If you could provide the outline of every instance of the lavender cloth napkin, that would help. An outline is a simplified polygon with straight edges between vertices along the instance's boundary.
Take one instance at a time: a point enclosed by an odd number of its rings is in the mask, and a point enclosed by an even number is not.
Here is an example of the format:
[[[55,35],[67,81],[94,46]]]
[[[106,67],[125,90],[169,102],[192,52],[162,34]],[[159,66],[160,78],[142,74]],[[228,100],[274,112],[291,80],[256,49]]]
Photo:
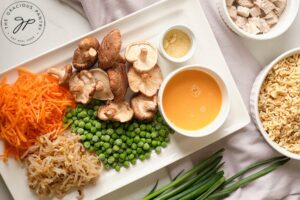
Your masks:
[[[230,31],[224,24],[217,11],[216,0],[200,0],[202,6],[223,53],[226,61],[232,73],[244,100],[244,102],[248,105],[251,86],[257,74],[261,69],[255,59],[243,45],[239,37]],[[228,176],[233,174],[243,167],[260,159],[265,159],[276,155],[276,153],[269,147],[255,127],[253,122],[246,127],[233,135],[213,144],[206,148],[193,154],[190,158],[185,159],[169,166],[172,175],[183,166],[186,166],[191,159],[194,163],[203,158],[209,153],[213,152],[217,149],[222,147],[226,148],[224,159],[226,161],[225,170]],[[300,192],[300,188],[296,187],[300,185],[300,175],[295,167],[295,161],[291,161],[289,164],[239,190],[226,199],[257,200],[278,200],[282,199],[295,200],[300,198],[296,193]],[[119,18],[157,1],[158,0],[79,0],[92,27],[96,28]]]

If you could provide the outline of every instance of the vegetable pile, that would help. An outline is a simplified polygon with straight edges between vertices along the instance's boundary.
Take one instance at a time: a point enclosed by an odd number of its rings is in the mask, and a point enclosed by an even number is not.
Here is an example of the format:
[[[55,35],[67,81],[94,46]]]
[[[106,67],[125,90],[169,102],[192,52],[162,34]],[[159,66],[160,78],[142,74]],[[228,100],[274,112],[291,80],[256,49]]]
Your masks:
[[[211,200],[224,198],[228,196],[239,188],[271,172],[288,162],[290,159],[282,156],[260,161],[250,165],[231,177],[226,179],[224,175],[224,171],[220,170],[224,163],[220,163],[222,159],[222,154],[225,149],[221,149],[203,161],[198,164],[188,171],[184,173],[180,172],[170,183],[157,190],[156,189],[158,182],[150,192],[143,200]],[[261,166],[266,166],[266,167],[248,176],[244,177],[243,176],[254,170],[263,167]]]
[[[97,111],[102,102],[95,100],[89,104],[83,105],[79,105],[74,109],[70,110],[64,118],[64,124],[70,124],[71,131],[80,135],[81,141],[86,149],[97,154],[102,161],[106,169],[114,168],[118,172],[122,166],[128,168],[132,164],[136,163],[137,159],[144,160],[150,158],[151,150],[155,150],[156,153],[160,153],[162,148],[167,146],[169,140],[169,134],[173,132],[165,123],[161,115],[157,113],[152,120],[144,121],[133,120],[126,123],[107,121],[102,121],[97,119]]]
[[[5,151],[3,157],[5,160],[10,155],[17,158],[32,145],[35,143],[37,137],[43,134],[51,132],[60,133],[62,130],[62,117],[64,116],[66,108],[75,106],[72,96],[68,90],[60,86],[56,78],[47,74],[48,73],[34,74],[22,68],[18,69],[19,76],[14,84],[8,84],[5,79],[0,82],[0,93],[5,95],[0,95],[0,139],[5,140]]]

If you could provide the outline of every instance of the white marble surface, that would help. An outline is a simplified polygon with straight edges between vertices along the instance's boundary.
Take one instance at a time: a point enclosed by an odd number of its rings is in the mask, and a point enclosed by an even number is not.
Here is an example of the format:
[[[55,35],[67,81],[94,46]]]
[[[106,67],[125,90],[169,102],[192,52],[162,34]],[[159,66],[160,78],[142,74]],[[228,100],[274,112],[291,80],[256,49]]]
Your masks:
[[[41,39],[32,45],[23,47],[12,44],[3,36],[2,32],[0,32],[0,44],[1,48],[0,61],[0,70],[3,70],[11,66],[13,66],[23,61],[36,56],[47,50],[54,48],[91,30],[89,24],[83,16],[58,0],[49,0],[42,3],[38,0],[29,0],[39,6],[44,13],[47,23],[46,29]],[[247,47],[262,66],[266,65],[277,56],[283,52],[294,47],[300,46],[299,28],[300,22],[300,15],[298,14],[297,18],[293,25],[285,34],[278,38],[268,41],[262,42],[258,42],[250,40],[242,39],[241,40]],[[150,190],[154,183],[158,178],[162,179],[161,184],[167,182],[169,178],[166,169],[162,169],[155,173],[148,176],[117,191],[102,198],[104,200],[113,200],[118,199],[127,200],[133,200],[137,199]],[[8,200],[12,199],[3,182],[0,178],[0,200]],[[5,0],[0,2],[0,12],[1,16],[7,6],[16,1],[14,0]]]

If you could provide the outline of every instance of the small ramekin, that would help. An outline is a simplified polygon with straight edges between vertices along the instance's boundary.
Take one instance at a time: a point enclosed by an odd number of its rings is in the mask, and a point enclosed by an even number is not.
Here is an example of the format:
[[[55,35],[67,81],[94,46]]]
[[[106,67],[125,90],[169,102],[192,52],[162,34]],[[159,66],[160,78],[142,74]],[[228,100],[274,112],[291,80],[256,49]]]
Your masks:
[[[300,155],[295,154],[291,152],[290,152],[272,140],[271,140],[263,126],[259,116],[258,104],[259,96],[262,85],[264,82],[266,77],[272,68],[280,61],[294,54],[299,53],[300,53],[300,47],[289,50],[279,56],[263,69],[258,75],[252,87],[250,98],[250,110],[251,116],[257,128],[260,132],[269,145],[274,148],[277,152],[293,159],[300,160]]]
[[[160,111],[163,117],[169,126],[178,133],[186,136],[193,137],[201,137],[209,135],[213,133],[222,126],[227,118],[230,108],[230,96],[226,85],[222,78],[215,72],[212,69],[195,64],[196,65],[188,65],[184,67],[182,67],[174,71],[167,76],[164,80],[161,86],[158,94],[159,108]],[[206,73],[210,75],[217,83],[220,88],[222,96],[222,105],[218,115],[217,116],[211,123],[204,127],[200,129],[196,130],[185,130],[177,126],[169,120],[164,111],[163,104],[163,94],[166,86],[170,79],[171,79],[177,74],[181,72],[188,70],[198,70]]]
[[[168,60],[175,63],[181,63],[185,62],[190,59],[193,55],[196,49],[196,38],[194,33],[188,26],[177,24],[179,25],[173,25],[164,30],[160,38],[159,45],[159,50],[162,55]],[[163,46],[163,41],[165,36],[168,31],[172,30],[173,29],[177,29],[182,31],[188,35],[191,40],[192,44],[191,48],[187,54],[185,56],[177,58],[170,56],[165,50]]]
[[[269,32],[261,34],[257,34],[257,35],[249,33],[243,30],[236,25],[229,15],[227,8],[226,1],[227,0],[218,0],[217,5],[220,14],[224,21],[227,25],[229,28],[242,37],[254,40],[267,40],[275,38],[279,36],[285,32],[292,24],[296,17],[298,12],[300,1],[300,0],[287,0],[287,4],[282,14],[279,18],[279,20],[277,24],[271,28]]]

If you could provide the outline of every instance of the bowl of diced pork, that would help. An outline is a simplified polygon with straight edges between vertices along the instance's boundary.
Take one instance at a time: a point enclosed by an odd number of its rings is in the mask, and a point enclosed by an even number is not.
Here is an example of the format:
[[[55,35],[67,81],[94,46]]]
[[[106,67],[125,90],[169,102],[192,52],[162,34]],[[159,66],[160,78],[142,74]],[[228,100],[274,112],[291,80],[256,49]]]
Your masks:
[[[272,39],[279,36],[285,32],[291,25],[296,18],[299,7],[300,0],[219,0],[218,4],[218,8],[222,18],[229,28],[239,35],[246,38],[257,40],[265,40]]]

